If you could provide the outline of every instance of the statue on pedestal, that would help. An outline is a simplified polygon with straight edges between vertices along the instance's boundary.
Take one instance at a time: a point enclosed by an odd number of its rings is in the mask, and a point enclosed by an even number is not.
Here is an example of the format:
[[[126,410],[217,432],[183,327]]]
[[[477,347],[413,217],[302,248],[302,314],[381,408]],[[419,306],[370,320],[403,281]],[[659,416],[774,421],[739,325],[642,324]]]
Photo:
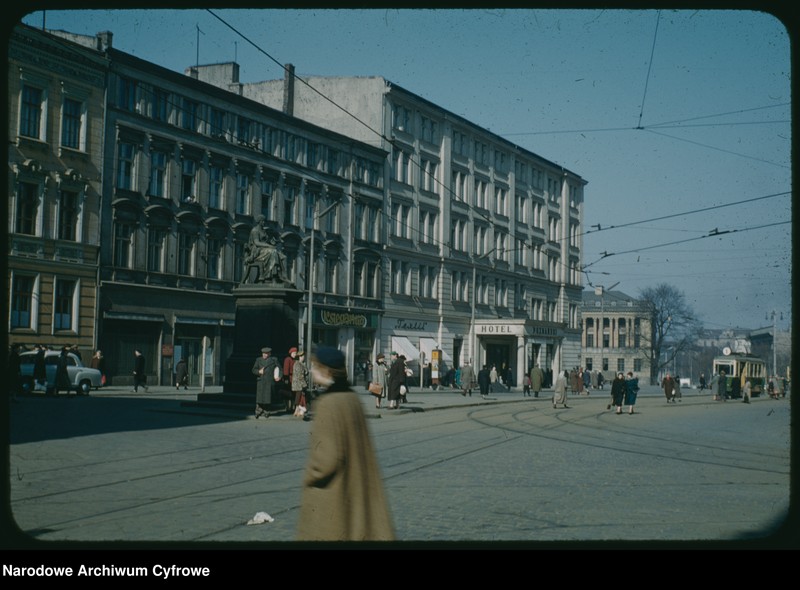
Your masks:
[[[266,221],[264,215],[259,215],[256,219],[256,224],[251,231],[248,242],[245,247],[244,254],[244,270],[242,283],[272,283],[279,284],[290,283],[285,273],[286,265],[286,257],[279,249],[279,237],[274,231],[270,232],[266,225]],[[255,268],[255,277],[250,276]]]

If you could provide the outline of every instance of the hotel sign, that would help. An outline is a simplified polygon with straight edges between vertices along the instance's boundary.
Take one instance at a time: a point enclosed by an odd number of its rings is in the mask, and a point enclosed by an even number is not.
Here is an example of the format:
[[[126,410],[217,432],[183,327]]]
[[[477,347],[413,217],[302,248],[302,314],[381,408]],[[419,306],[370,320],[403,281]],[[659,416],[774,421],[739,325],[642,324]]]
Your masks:
[[[482,324],[476,326],[477,334],[482,335],[512,335],[521,336],[525,335],[532,336],[538,336],[555,337],[559,336],[558,328],[554,327],[536,326],[528,327],[527,332],[524,325],[518,324]]]

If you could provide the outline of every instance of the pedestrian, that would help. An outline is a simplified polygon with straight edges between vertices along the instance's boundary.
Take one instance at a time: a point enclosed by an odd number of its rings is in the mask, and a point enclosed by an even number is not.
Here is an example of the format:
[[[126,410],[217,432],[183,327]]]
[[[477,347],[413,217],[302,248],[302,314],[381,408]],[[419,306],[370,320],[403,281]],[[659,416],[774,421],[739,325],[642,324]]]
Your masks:
[[[731,381],[731,399],[739,399],[741,396],[741,382],[740,378],[733,378]],[[777,393],[775,397],[777,400]]]
[[[21,388],[22,383],[21,360],[19,352],[21,347],[17,342],[10,346],[7,369],[8,373],[8,383],[11,402],[18,403],[18,394]]]
[[[706,387],[706,381],[704,373],[701,373],[699,379],[699,389],[700,391],[704,391]]]
[[[720,371],[718,378],[717,387],[718,398],[725,402],[727,399],[727,380],[725,371]]]
[[[288,356],[285,357],[283,363],[283,391],[286,392],[284,396],[287,413],[292,413],[294,410],[294,397],[292,393],[293,389],[292,385],[293,373],[293,368],[297,355],[298,347],[291,347],[288,352]]]
[[[569,370],[564,370],[563,373],[559,372],[554,387],[554,393],[552,402],[553,404],[553,408],[556,409],[559,403],[563,404],[564,409],[569,407],[566,403],[568,382],[571,376]]]
[[[268,418],[270,414],[269,409],[271,404],[276,403],[277,399],[279,384],[282,378],[281,369],[276,358],[272,354],[272,350],[269,346],[261,349],[261,357],[256,359],[252,369],[252,373],[257,376],[256,400],[255,417],[257,419],[262,416]]]
[[[474,387],[474,381],[475,379],[474,372],[468,360],[461,369],[461,380],[462,396],[466,397],[468,393],[471,398],[472,390]]]
[[[388,378],[388,391],[389,409],[399,409],[401,397],[401,387],[405,387],[405,368],[404,363],[398,355],[396,351],[392,351],[390,355],[391,361]]]
[[[664,391],[667,403],[674,403],[674,395],[675,381],[668,371],[665,376],[662,380],[661,386]]]
[[[605,389],[604,388],[605,377],[603,376],[602,371],[598,371],[597,377],[598,387],[601,390]]]
[[[69,348],[64,345],[58,358],[55,380],[54,392],[57,396],[61,389],[65,390],[67,394],[69,394],[71,387],[68,370],[69,362]]]
[[[531,395],[531,381],[530,377],[527,372],[523,377],[523,397],[527,396],[530,397]]]
[[[591,387],[591,376],[590,371],[586,369],[582,369],[583,387],[586,391],[586,394],[589,395]]]
[[[598,375],[596,370],[592,370],[591,373],[591,387],[596,390],[598,387]]]
[[[544,382],[544,374],[541,368],[536,364],[530,373],[531,388],[533,392],[533,396],[538,398]]]
[[[579,390],[579,378],[577,370],[574,367],[569,374],[569,384],[570,390],[573,395]]]
[[[292,374],[291,388],[294,395],[294,415],[300,417],[305,417],[308,411],[308,400],[305,394],[309,386],[309,371],[305,363],[305,352],[301,350],[297,350],[293,365]]]
[[[374,385],[379,386],[380,392],[375,394],[375,400],[376,408],[380,409],[383,397],[385,397],[387,392],[386,389],[388,380],[387,373],[388,370],[385,363],[385,356],[383,353],[379,353],[373,366],[372,371],[372,378],[371,383]]]
[[[107,381],[106,372],[106,362],[102,352],[99,348],[94,354],[91,359],[90,364],[91,367],[101,372],[101,385],[105,386]]]
[[[36,346],[37,351],[35,356],[33,373],[34,381],[34,389],[39,390],[48,391],[47,385],[46,366],[45,360],[46,350],[43,345],[40,344]]]
[[[680,402],[682,401],[682,397],[680,380],[680,376],[676,374],[674,378],[674,393],[673,398]]]
[[[146,383],[145,364],[145,358],[140,350],[136,349],[134,352],[134,363],[133,378],[134,392],[138,392],[140,386],[144,388],[145,392],[148,392],[148,387]]]
[[[482,369],[478,373],[477,378],[478,384],[482,398],[485,399],[490,390],[493,390],[493,385],[496,381],[496,377],[497,373],[495,368],[493,367],[491,372],[488,368],[488,365],[484,365]],[[492,381],[492,373],[495,377],[495,382]]]
[[[401,361],[403,368],[403,374],[402,383],[400,389],[400,399],[403,403],[407,403],[408,388],[410,385],[410,379],[413,375],[413,370],[408,366],[407,359],[404,355],[400,355],[399,360]]]
[[[322,392],[315,404],[315,415],[310,437],[309,456],[303,480],[297,539],[303,541],[394,541],[394,531],[378,463],[360,401],[349,386],[344,353],[334,348],[320,347],[315,353],[312,365],[313,380],[322,387]]]
[[[70,346],[69,351],[70,352],[75,355],[78,359],[78,360],[82,362],[82,356],[80,352],[77,344],[75,344]]]
[[[181,385],[184,387],[184,390],[188,390],[188,383],[189,379],[188,374],[188,367],[187,362],[185,358],[181,358],[176,365],[176,373],[175,386],[177,391]]]
[[[750,381],[745,381],[745,384],[743,390],[743,403],[745,403],[749,404],[750,402],[751,393],[752,389],[752,386]]]
[[[623,373],[619,372],[612,383],[611,392],[613,405],[616,409],[616,414],[621,414],[621,411],[627,389],[625,378]]]
[[[637,396],[640,388],[638,378],[634,377],[633,373],[630,370],[627,375],[626,383],[625,402],[629,407],[629,414],[633,414]]]

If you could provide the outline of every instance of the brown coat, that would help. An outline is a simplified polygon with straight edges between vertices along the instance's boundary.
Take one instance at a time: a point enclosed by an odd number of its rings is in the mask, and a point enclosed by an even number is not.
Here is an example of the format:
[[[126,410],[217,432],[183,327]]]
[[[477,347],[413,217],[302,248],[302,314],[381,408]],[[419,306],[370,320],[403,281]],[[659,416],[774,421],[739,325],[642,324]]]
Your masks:
[[[394,533],[377,460],[359,399],[351,390],[323,393],[315,403],[308,462],[304,476],[302,497],[298,528],[298,540],[343,541],[361,541],[394,540]]]

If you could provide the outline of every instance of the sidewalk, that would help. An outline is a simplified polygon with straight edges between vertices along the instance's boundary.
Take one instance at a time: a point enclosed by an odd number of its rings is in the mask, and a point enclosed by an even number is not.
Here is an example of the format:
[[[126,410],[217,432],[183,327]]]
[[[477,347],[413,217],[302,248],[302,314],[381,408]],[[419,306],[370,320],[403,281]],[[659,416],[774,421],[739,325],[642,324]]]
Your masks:
[[[472,396],[461,396],[461,389],[441,388],[436,389],[411,387],[407,397],[408,401],[397,410],[388,410],[388,400],[383,398],[380,409],[375,407],[375,398],[369,394],[362,384],[351,387],[362,402],[367,418],[377,418],[450,408],[509,403],[551,403],[553,395],[552,388],[542,390],[537,397],[523,395],[521,387],[513,387],[509,390],[502,386],[482,399],[478,389],[473,390]],[[252,413],[252,404],[237,401],[225,402],[197,401],[201,391],[199,387],[191,387],[187,390],[178,390],[170,386],[151,386],[147,392],[134,393],[129,386],[112,386],[91,392],[90,396],[103,397],[131,397],[142,399],[174,400],[176,404],[170,411],[210,415],[249,417]],[[592,390],[581,395],[568,395],[568,402],[580,400],[581,405],[592,401],[602,412],[610,401],[610,386],[602,390]],[[638,400],[645,400],[648,405],[655,403],[665,403],[663,392],[658,386],[643,385],[638,396]],[[683,392],[682,403],[711,402],[713,397],[710,391],[692,389]],[[223,386],[206,386],[203,394],[222,394]],[[291,415],[277,411],[271,418],[295,418]],[[753,398],[753,402],[769,400],[767,396]],[[729,400],[729,403],[741,403],[741,400]]]

